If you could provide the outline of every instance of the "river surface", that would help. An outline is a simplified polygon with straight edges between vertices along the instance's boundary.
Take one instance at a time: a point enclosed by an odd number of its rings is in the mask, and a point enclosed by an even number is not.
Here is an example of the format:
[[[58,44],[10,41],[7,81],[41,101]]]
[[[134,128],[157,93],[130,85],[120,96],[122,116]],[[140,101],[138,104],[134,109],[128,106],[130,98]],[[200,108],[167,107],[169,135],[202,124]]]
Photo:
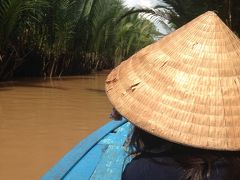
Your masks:
[[[104,92],[104,82],[106,77],[106,73],[86,76],[66,77],[61,79],[51,80],[28,79],[11,82],[0,83],[0,179],[7,180],[31,180],[38,179],[66,153],[78,143],[82,139],[95,130],[110,120],[108,116],[111,111],[111,106]]]

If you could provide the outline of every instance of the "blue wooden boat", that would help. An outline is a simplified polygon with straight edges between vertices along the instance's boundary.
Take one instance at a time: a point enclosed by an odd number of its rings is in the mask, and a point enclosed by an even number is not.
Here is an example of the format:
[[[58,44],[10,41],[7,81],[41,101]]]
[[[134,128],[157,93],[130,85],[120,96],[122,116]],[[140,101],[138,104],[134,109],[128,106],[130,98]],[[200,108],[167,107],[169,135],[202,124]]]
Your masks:
[[[123,119],[120,121],[113,120],[108,123],[100,128],[83,140],[77,145],[68,153],[53,167],[42,177],[42,180],[82,180],[99,180],[97,179],[106,180],[120,180],[122,172],[125,166],[131,159],[126,150],[125,142],[130,131],[132,127],[130,123],[125,120],[127,119]]]

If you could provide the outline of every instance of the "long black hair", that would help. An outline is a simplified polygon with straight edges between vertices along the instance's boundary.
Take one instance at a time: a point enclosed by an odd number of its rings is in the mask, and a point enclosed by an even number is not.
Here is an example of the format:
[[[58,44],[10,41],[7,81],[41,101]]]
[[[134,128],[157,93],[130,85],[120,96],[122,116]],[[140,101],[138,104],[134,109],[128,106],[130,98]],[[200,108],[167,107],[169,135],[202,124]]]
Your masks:
[[[240,152],[217,151],[213,150],[206,150],[173,143],[150,134],[143,130],[137,127],[134,127],[133,132],[131,136],[129,146],[131,150],[130,153],[135,154],[136,158],[146,155],[156,162],[161,163],[161,156],[167,156],[171,157],[178,166],[183,169],[183,176],[178,179],[185,180],[209,180],[213,178],[215,172],[216,176],[216,172],[220,171],[221,176],[221,180],[240,180]]]

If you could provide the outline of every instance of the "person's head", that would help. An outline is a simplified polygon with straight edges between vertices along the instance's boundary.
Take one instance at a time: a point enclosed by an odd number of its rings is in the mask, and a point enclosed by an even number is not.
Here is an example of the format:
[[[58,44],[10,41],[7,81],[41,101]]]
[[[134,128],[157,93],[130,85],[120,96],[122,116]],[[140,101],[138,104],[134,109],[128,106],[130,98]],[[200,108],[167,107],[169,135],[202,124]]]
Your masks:
[[[234,155],[232,160],[228,158],[230,163],[238,165],[235,161],[238,162],[238,154],[240,150],[240,90],[240,40],[221,20],[214,12],[206,12],[169,35],[164,37],[158,41],[144,48],[115,68],[108,76],[106,82],[106,93],[114,107],[126,118],[131,122],[142,129],[160,138],[170,140],[166,143],[162,140],[151,141],[149,135],[136,139],[135,143],[137,148],[142,149],[157,145],[165,144],[169,145],[169,141],[178,143],[173,146],[172,150],[179,148],[181,143],[184,147],[184,151],[185,155],[188,149],[197,149],[203,152],[218,152],[221,156],[225,154],[230,155]],[[140,143],[146,138],[145,147]]]
[[[108,76],[106,82],[106,93],[111,103],[124,117],[137,126],[157,136],[177,143],[202,149],[230,151],[240,151],[240,143],[239,139],[240,135],[240,72],[240,40],[222,21],[214,12],[206,12],[172,33],[164,37],[158,41],[144,48],[115,68]]]

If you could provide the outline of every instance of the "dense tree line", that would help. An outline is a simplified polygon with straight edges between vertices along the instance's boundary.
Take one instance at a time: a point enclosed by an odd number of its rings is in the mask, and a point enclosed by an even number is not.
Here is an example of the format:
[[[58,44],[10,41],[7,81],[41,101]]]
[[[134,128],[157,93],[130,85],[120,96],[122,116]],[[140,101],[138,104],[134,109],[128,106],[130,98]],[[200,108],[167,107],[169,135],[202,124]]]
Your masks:
[[[99,69],[110,68],[143,47],[153,42],[159,34],[152,23],[138,14],[145,13],[145,16],[160,24],[165,29],[173,30],[185,24],[199,15],[209,10],[215,11],[230,28],[238,35],[240,35],[240,1],[234,0],[159,0],[159,4],[153,9],[128,9],[123,6],[121,0],[20,0],[0,0],[0,80],[7,79],[15,75],[38,76],[50,77],[71,74],[77,74],[88,73]]]
[[[18,75],[32,75],[50,77],[71,74],[81,74],[104,68],[111,68],[121,60],[129,56],[139,49],[154,41],[154,39],[158,34],[153,24],[149,21],[140,17],[136,14],[131,15],[123,18],[122,17],[129,10],[125,8],[120,0],[25,0],[0,0],[0,81]]]
[[[178,15],[178,16],[172,14],[170,21],[173,23],[178,27],[186,23],[192,19],[205,12],[209,10],[214,11],[218,14],[223,21],[237,34],[239,35],[240,33],[240,1],[238,0],[187,0],[181,1],[183,0],[163,0],[167,3],[172,7]]]
[[[240,33],[240,0],[158,0],[159,4],[165,3],[165,5],[158,5],[155,7],[155,11],[151,11],[147,10],[145,12],[150,14],[155,17],[159,20],[167,27],[171,29],[175,29],[185,24],[201,14],[207,11],[213,11],[218,14],[218,15],[239,37]]]

